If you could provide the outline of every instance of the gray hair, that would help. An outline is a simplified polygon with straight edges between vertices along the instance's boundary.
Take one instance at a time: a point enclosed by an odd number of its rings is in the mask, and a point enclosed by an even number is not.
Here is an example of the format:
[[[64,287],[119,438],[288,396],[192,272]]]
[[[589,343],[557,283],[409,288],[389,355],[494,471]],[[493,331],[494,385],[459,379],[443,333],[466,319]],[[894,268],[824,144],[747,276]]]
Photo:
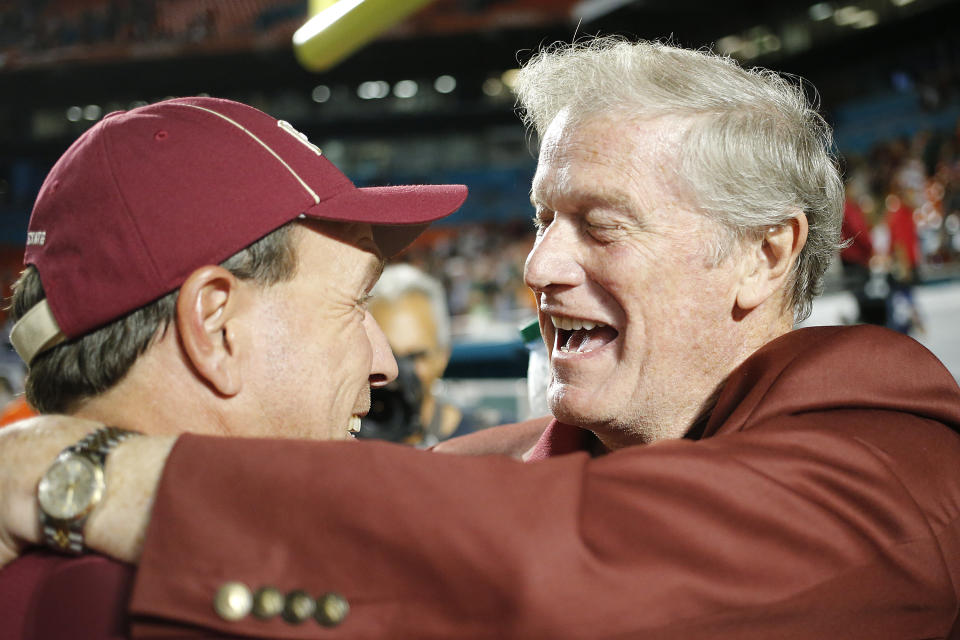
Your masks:
[[[547,47],[525,64],[517,77],[516,92],[525,123],[542,137],[552,120],[564,110],[574,122],[601,113],[622,113],[634,118],[679,117],[689,122],[678,152],[678,176],[700,211],[722,225],[735,240],[755,236],[770,227],[783,224],[800,210],[806,215],[809,227],[808,239],[793,270],[790,300],[797,322],[809,315],[813,298],[822,291],[822,276],[839,248],[844,189],[832,151],[832,131],[808,98],[801,83],[764,69],[744,69],[731,59],[705,51],[689,50],[658,42],[631,42],[615,36]],[[723,259],[726,248],[718,242],[715,261]]]
[[[394,264],[386,267],[380,278],[371,291],[372,296],[392,303],[407,294],[416,293],[424,295],[429,303],[435,326],[439,345],[444,348],[449,347],[451,342],[451,327],[445,291],[440,281],[410,264]]]
[[[68,413],[77,402],[105,392],[120,381],[134,363],[166,329],[175,318],[178,289],[97,329],[37,355],[31,363],[25,386],[27,401],[41,413]],[[288,223],[228,258],[221,265],[239,279],[253,281],[262,286],[289,280],[296,273],[297,253],[291,231],[293,223]],[[34,266],[28,266],[15,284],[10,316],[15,321],[46,297],[38,272]]]

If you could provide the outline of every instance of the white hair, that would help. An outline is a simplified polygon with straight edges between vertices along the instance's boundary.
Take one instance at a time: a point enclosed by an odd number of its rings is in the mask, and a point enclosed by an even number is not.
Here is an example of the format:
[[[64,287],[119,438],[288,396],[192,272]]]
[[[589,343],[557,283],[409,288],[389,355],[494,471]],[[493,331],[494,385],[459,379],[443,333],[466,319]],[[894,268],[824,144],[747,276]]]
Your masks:
[[[605,37],[546,47],[523,66],[517,78],[516,91],[525,122],[542,136],[553,119],[562,111],[575,122],[598,114],[615,113],[634,118],[678,117],[689,123],[678,152],[677,174],[699,211],[720,223],[737,240],[785,223],[800,210],[806,215],[810,233],[793,271],[790,301],[797,321],[809,316],[813,298],[822,291],[822,277],[840,245],[843,187],[832,151],[832,131],[805,94],[802,84],[765,69],[744,69],[730,58],[649,41],[632,42],[616,37]],[[715,261],[722,260],[728,242],[718,243]]]
[[[436,330],[438,343],[443,348],[449,347],[451,342],[451,329],[445,291],[440,281],[411,265],[402,263],[387,266],[371,291],[372,296],[392,303],[406,295],[416,293],[424,295],[429,303]]]

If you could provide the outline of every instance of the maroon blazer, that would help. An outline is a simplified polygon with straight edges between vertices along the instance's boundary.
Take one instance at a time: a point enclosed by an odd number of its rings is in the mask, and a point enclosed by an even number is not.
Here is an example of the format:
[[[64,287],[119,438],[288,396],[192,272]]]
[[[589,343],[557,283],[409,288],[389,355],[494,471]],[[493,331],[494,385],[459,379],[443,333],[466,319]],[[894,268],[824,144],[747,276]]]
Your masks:
[[[432,454],[383,443],[314,443],[183,436],[173,450],[161,482],[130,607],[136,633],[186,633],[190,629],[275,638],[478,638],[811,639],[960,638],[957,620],[960,561],[960,388],[940,363],[918,343],[877,327],[802,328],[768,344],[731,374],[700,437],[632,447],[599,458],[576,452],[526,465],[504,456],[463,457]],[[225,581],[319,594],[335,590],[350,600],[351,612],[336,629],[248,617],[232,623],[218,618],[210,602]],[[569,448],[579,432],[554,424],[536,446],[553,454]],[[524,430],[516,450],[528,448],[532,437]]]
[[[0,571],[0,637],[4,640],[52,640],[62,638],[74,640],[106,640],[126,638],[129,632],[126,617],[126,608],[134,574],[133,567],[98,556],[74,558],[37,549],[30,551]]]

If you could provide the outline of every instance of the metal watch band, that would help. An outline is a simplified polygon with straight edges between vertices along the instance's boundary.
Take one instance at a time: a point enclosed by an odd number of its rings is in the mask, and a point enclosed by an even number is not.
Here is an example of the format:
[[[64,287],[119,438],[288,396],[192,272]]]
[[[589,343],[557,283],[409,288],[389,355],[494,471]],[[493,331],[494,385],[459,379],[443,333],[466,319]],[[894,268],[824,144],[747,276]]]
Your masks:
[[[74,555],[82,554],[85,549],[83,528],[87,517],[71,520],[61,520],[48,516],[41,508],[40,515],[40,522],[45,545],[57,551]],[[102,468],[110,451],[121,442],[133,436],[143,435],[139,432],[114,426],[106,426],[92,432],[79,441],[63,450],[88,457]]]
[[[106,458],[110,451],[121,442],[129,437],[142,434],[137,431],[125,429],[114,426],[106,426],[92,432],[67,449],[79,453],[87,453],[101,464],[105,463]]]

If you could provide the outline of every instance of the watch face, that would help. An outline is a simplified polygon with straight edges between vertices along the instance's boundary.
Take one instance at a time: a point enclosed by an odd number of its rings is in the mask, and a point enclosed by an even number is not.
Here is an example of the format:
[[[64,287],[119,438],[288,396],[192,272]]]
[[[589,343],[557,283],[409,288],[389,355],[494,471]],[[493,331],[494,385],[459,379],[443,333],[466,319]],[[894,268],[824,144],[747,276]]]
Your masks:
[[[69,520],[85,514],[100,500],[104,486],[103,476],[101,468],[86,457],[68,451],[59,457],[43,476],[38,488],[38,499],[40,506],[46,514],[56,519]]]

